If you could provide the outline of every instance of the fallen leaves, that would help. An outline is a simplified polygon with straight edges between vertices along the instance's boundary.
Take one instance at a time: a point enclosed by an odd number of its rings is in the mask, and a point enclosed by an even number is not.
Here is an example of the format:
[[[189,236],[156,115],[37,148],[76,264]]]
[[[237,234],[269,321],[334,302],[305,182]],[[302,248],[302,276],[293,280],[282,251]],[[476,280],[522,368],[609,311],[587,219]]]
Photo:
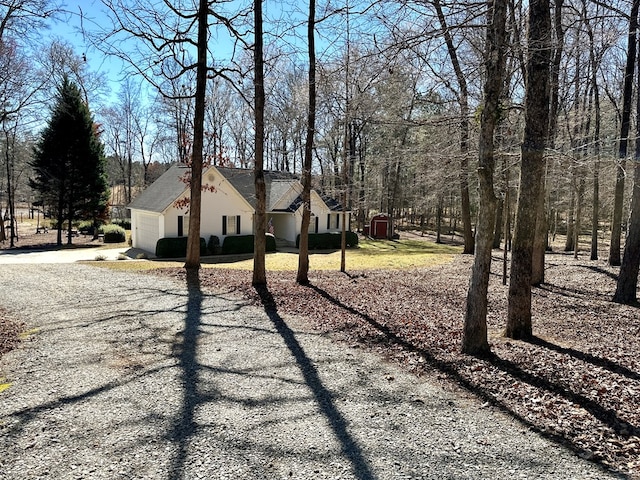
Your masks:
[[[472,256],[458,256],[451,264],[415,270],[369,271],[365,273],[312,272],[310,287],[296,285],[294,272],[274,272],[269,274],[269,291],[274,301],[267,308],[275,308],[282,314],[296,315],[306,319],[312,327],[353,345],[368,348],[420,375],[429,375],[449,386],[452,382],[473,392],[484,402],[498,406],[532,428],[568,445],[585,458],[598,462],[640,479],[640,374],[637,308],[611,303],[610,298],[615,289],[616,270],[602,263],[573,259],[571,255],[551,254],[548,258],[545,285],[533,291],[533,319],[536,338],[531,342],[505,340],[500,336],[506,319],[507,289],[496,274],[490,281],[488,323],[493,352],[488,358],[480,359],[459,354]],[[259,306],[263,303],[251,284],[250,272],[207,269],[201,272],[201,284],[218,292],[237,292]],[[180,271],[174,270],[164,274],[180,275]]]
[[[6,353],[17,346],[20,340],[20,335],[24,328],[23,324],[11,318],[7,312],[1,309],[0,310],[0,356]]]

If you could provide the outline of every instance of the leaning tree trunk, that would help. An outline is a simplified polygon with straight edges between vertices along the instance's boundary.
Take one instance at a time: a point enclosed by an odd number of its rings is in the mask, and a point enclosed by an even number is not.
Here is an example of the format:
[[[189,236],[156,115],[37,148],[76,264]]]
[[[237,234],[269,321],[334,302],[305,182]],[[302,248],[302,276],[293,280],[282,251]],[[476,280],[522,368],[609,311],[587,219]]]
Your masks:
[[[531,307],[531,285],[533,241],[535,235],[539,198],[543,193],[542,183],[544,171],[544,151],[548,134],[549,114],[550,37],[551,27],[549,0],[531,0],[530,5],[530,12],[528,24],[528,48],[527,77],[525,97],[525,129],[523,143],[521,149],[522,164],[515,230],[512,246],[512,257],[508,307],[508,315],[505,336],[516,339],[532,337]]]
[[[474,254],[474,240],[471,222],[471,215],[469,189],[469,107],[468,99],[469,95],[466,77],[460,65],[456,48],[442,8],[440,0],[436,0],[434,4],[448,52],[456,77],[459,89],[459,94],[458,99],[460,107],[460,156],[461,154],[459,175],[461,198],[461,214],[463,226],[463,238],[464,242],[463,251],[464,254]]]
[[[478,169],[480,194],[479,205],[479,216],[475,241],[475,257],[467,295],[465,319],[462,343],[462,353],[477,355],[486,354],[490,349],[488,342],[486,321],[488,300],[487,299],[495,221],[496,200],[493,178],[495,168],[494,145],[494,133],[500,113],[500,100],[504,86],[505,72],[506,28],[507,0],[493,0],[489,5],[487,16],[488,21],[486,37],[485,58],[487,71],[484,89],[484,105],[480,120],[479,163]]]

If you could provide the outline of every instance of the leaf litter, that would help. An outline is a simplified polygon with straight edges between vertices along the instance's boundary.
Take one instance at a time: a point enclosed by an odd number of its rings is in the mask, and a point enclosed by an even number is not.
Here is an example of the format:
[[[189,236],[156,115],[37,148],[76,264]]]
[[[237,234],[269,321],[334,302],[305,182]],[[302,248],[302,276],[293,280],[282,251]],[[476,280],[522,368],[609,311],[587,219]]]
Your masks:
[[[349,345],[372,350],[419,376],[428,375],[446,388],[463,388],[473,393],[485,404],[497,407],[518,419],[526,426],[570,447],[580,456],[640,480],[640,325],[637,308],[611,302],[616,283],[617,269],[603,263],[574,258],[569,254],[553,253],[547,256],[545,283],[532,291],[533,303],[532,311],[534,338],[528,342],[511,340],[502,336],[506,320],[508,286],[502,286],[501,265],[496,256],[489,288],[488,328],[492,353],[483,359],[460,354],[466,297],[473,258],[469,256],[456,256],[452,263],[432,267],[400,270],[332,272],[328,271],[310,272],[310,286],[295,284],[295,272],[268,272],[268,296],[260,295],[251,285],[251,272],[236,270],[202,269],[200,276],[201,286],[217,293],[238,294],[255,304],[304,319],[309,326]],[[183,269],[165,269],[156,273],[183,277]]]

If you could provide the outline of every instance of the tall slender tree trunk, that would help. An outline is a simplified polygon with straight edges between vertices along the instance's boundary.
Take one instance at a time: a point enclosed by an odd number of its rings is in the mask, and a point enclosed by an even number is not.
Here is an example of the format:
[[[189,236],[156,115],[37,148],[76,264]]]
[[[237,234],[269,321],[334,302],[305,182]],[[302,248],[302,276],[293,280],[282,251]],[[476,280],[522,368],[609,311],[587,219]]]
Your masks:
[[[206,90],[207,62],[208,4],[207,0],[200,0],[198,14],[197,64],[196,71],[196,85],[194,119],[194,130],[191,163],[190,196],[189,210],[190,211],[186,259],[184,267],[188,270],[197,271],[200,267],[200,238],[201,216],[202,179],[204,132]]]
[[[601,145],[600,131],[601,129],[601,115],[599,89],[597,75],[599,68],[599,61],[596,61],[594,46],[593,31],[589,25],[590,49],[590,56],[592,67],[591,87],[593,95],[594,117],[593,152],[594,157],[593,176],[592,220],[590,260],[598,260],[598,237],[599,215],[599,181]]]
[[[627,237],[625,243],[624,253],[617,282],[616,291],[613,298],[614,302],[626,304],[637,304],[638,275],[640,268],[640,141],[636,141],[634,160],[634,181],[631,202],[631,207],[630,220]],[[636,113],[636,138],[640,138],[640,96],[637,96]],[[640,91],[640,56],[638,59],[638,73],[637,90]]]
[[[308,231],[310,222],[311,206],[310,198],[311,184],[311,171],[315,128],[316,106],[316,68],[315,45],[315,0],[309,0],[308,37],[309,60],[308,83],[308,110],[307,127],[305,143],[304,162],[302,175],[303,185],[303,214],[299,247],[299,258],[296,282],[300,284],[308,284],[309,259],[308,250]]]
[[[620,136],[618,154],[618,162],[614,198],[614,207],[609,257],[609,264],[614,266],[621,265],[620,249],[621,245],[622,221],[626,164],[626,159],[628,151],[628,138],[630,126],[630,121],[637,47],[638,14],[640,5],[640,0],[633,0],[630,11],[627,53],[623,91],[623,101]]]
[[[264,77],[263,36],[263,27],[262,0],[254,0],[255,48],[254,54],[255,96],[255,151],[254,180],[256,199],[254,248],[253,278],[252,282],[253,286],[266,285],[266,223],[266,187],[264,173],[264,154],[265,132],[264,116],[265,102]]]
[[[487,27],[485,53],[486,77],[483,96],[484,102],[480,120],[479,159],[478,173],[480,194],[478,223],[475,241],[475,256],[467,296],[462,346],[462,353],[481,355],[487,353],[490,349],[488,342],[486,321],[487,311],[487,298],[495,220],[496,201],[493,178],[495,167],[494,144],[494,133],[500,113],[500,100],[504,86],[505,74],[505,65],[507,0],[493,0],[489,5],[487,16]]]
[[[461,197],[461,214],[463,225],[463,238],[464,242],[463,251],[464,254],[474,254],[474,240],[471,222],[471,215],[469,189],[469,108],[468,99],[469,95],[466,77],[460,65],[455,45],[442,8],[440,0],[435,0],[434,4],[449,55],[456,77],[459,89],[458,101],[460,108],[460,168],[459,177]]]
[[[522,162],[515,230],[512,246],[512,255],[507,324],[505,333],[507,337],[519,339],[532,337],[531,306],[531,285],[533,241],[535,235],[539,198],[543,193],[542,182],[544,171],[544,149],[548,137],[549,119],[549,94],[551,37],[551,24],[549,0],[531,0],[528,24],[528,46],[527,77],[525,97],[525,129],[521,152]]]

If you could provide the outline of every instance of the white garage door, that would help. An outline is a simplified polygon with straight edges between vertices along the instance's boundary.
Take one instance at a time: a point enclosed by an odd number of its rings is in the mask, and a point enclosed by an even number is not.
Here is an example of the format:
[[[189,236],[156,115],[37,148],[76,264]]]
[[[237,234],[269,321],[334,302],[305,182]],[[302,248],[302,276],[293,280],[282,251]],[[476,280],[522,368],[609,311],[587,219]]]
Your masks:
[[[134,246],[154,254],[157,241],[159,238],[159,216],[139,213],[137,215],[137,222],[135,229]]]

